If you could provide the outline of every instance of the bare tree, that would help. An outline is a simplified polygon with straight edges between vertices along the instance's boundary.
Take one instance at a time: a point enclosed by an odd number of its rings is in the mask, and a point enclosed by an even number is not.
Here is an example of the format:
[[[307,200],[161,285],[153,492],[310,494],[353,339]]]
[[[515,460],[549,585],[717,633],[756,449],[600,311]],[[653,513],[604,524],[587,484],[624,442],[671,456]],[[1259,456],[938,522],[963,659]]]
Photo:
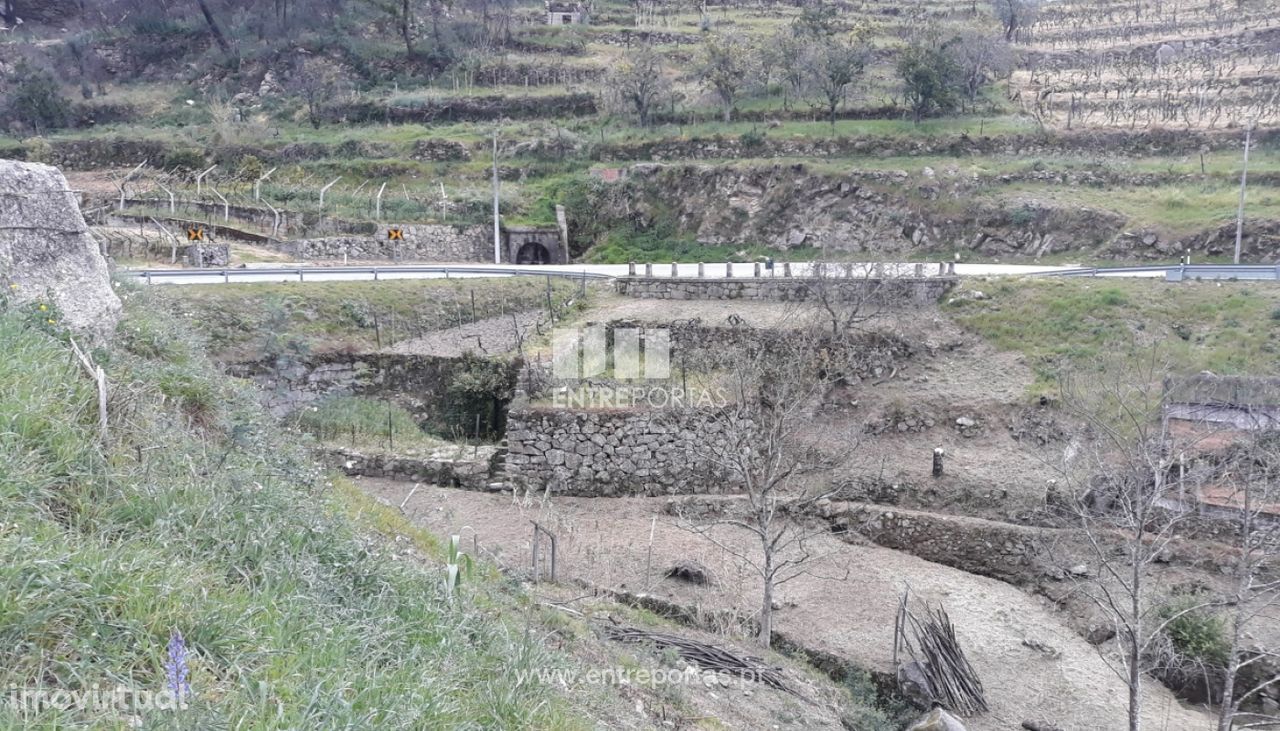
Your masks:
[[[646,45],[626,55],[611,71],[608,78],[609,91],[622,107],[636,116],[643,127],[649,126],[653,111],[663,105],[671,93],[671,82],[665,75],[661,56],[650,47]]]
[[[834,131],[837,109],[845,100],[849,89],[863,74],[869,54],[868,47],[860,37],[853,35],[846,37],[828,35],[815,38],[806,55],[806,64],[810,86],[819,98],[827,112],[830,124]]]
[[[1153,649],[1163,640],[1166,627],[1184,615],[1205,609],[1211,602],[1188,603],[1168,613],[1168,603],[1159,599],[1160,587],[1149,581],[1152,566],[1166,553],[1179,525],[1190,515],[1184,493],[1193,487],[1176,467],[1177,455],[1193,452],[1207,436],[1203,430],[1185,430],[1172,423],[1166,412],[1169,396],[1163,385],[1171,369],[1157,348],[1127,353],[1127,358],[1106,359],[1060,375],[1062,409],[1082,424],[1084,436],[1067,446],[1060,469],[1063,505],[1076,526],[1085,554],[1097,568],[1083,571],[1074,566],[1066,572],[1077,580],[1079,591],[1111,621],[1119,647],[1118,656],[1101,650],[1103,659],[1128,687],[1128,730],[1140,731],[1142,723],[1142,691],[1145,675],[1159,663]]]
[[[805,281],[808,295],[802,300],[795,303],[792,309],[796,316],[813,320],[834,340],[844,340],[861,325],[882,315],[884,311],[885,279],[882,265],[863,263],[834,261],[822,258],[813,261]]]
[[[1004,37],[1006,41],[1013,41],[1018,31],[1033,24],[1039,9],[1039,0],[992,0],[992,6],[1004,29]]]
[[[762,68],[777,68],[778,79],[782,88],[784,109],[789,109],[793,97],[798,98],[803,94],[807,76],[805,58],[806,40],[796,35],[791,28],[782,28],[770,37],[760,50]]]
[[[370,4],[386,13],[392,18],[406,48],[406,55],[412,59],[415,55],[415,36],[414,5],[412,0],[369,0]]]
[[[328,101],[340,90],[341,78],[333,63],[324,58],[308,57],[302,59],[295,64],[294,72],[288,83],[289,90],[299,96],[306,102],[309,122],[317,130],[321,124],[320,110],[323,104]]]
[[[781,338],[769,333],[753,333],[740,348],[713,353],[705,364],[720,376],[730,403],[715,416],[717,436],[702,440],[691,457],[712,464],[726,479],[740,487],[744,498],[741,508],[711,520],[682,517],[680,526],[704,537],[745,564],[761,581],[758,642],[767,648],[771,643],[776,588],[804,574],[813,575],[812,565],[823,556],[815,551],[811,540],[827,531],[806,525],[805,513],[815,502],[836,492],[809,479],[825,469],[824,460],[802,444],[797,433],[808,420],[838,368],[830,368],[831,345],[815,332],[797,332]],[[722,526],[747,534],[754,548],[744,548],[721,535]]]
[[[1280,492],[1280,432],[1274,423],[1253,424],[1246,437],[1231,447],[1219,470],[1217,501],[1233,509],[1237,530],[1238,560],[1233,563],[1231,592],[1225,602],[1229,610],[1229,647],[1223,669],[1218,731],[1230,731],[1234,728],[1280,727],[1280,719],[1273,715],[1240,710],[1244,703],[1258,700],[1259,696],[1280,682],[1280,675],[1261,669],[1275,664],[1280,655],[1276,648],[1257,644],[1253,637],[1254,624],[1280,606],[1280,578],[1275,574],[1280,562],[1280,516],[1276,513]]]
[[[724,123],[730,121],[739,95],[754,79],[756,58],[748,41],[740,36],[711,35],[705,39],[694,69],[695,75],[707,89],[713,93],[721,103]]]
[[[207,0],[196,0],[198,6],[209,28],[211,34],[221,50],[226,53],[231,53],[231,48],[219,24],[215,18],[209,6]]]
[[[1013,71],[1015,66],[1014,55],[1007,41],[979,27],[970,26],[959,30],[956,34],[958,41],[953,47],[952,56],[962,77],[965,95],[971,105],[976,101],[982,88],[999,79],[1007,78]]]

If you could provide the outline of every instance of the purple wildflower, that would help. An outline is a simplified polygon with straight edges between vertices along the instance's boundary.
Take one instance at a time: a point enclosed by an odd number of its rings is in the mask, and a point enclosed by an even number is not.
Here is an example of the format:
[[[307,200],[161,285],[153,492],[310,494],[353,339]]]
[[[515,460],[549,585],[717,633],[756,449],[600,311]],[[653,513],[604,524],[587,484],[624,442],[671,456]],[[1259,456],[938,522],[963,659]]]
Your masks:
[[[192,691],[189,682],[189,670],[187,662],[187,649],[181,631],[174,630],[169,641],[167,659],[164,665],[166,673],[167,688],[173,695],[175,702],[180,706],[191,697]]]

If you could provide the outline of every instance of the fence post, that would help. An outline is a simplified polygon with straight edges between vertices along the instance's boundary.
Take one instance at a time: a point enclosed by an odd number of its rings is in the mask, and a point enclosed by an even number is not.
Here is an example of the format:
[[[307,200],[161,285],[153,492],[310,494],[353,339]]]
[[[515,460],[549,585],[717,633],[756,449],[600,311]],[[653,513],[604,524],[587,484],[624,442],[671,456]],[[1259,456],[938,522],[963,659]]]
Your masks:
[[[761,276],[761,267],[760,262],[754,262],[753,271],[753,277],[758,278]]]
[[[644,266],[645,276],[650,278],[653,276],[652,263],[646,262]]]
[[[699,279],[704,278],[705,274],[703,261],[697,264],[697,276]],[[1280,264],[1277,264],[1278,268],[1280,268]]]
[[[671,267],[671,278],[678,278],[678,265],[676,262],[672,262]]]
[[[914,266],[914,276],[917,278],[923,278],[923,264],[917,262]]]
[[[732,263],[727,261],[726,266],[726,271],[725,278],[732,278],[733,275],[732,270]]]
[[[633,277],[635,276],[636,268],[636,264],[633,260],[628,263],[628,276]]]
[[[946,264],[943,262],[939,262],[938,269],[938,276],[942,276],[946,274]]]
[[[783,262],[783,276],[788,278],[791,277],[791,272],[790,261],[786,262]]]
[[[532,555],[533,583],[537,584],[539,576],[539,543],[540,537],[538,524],[534,523],[532,543]]]

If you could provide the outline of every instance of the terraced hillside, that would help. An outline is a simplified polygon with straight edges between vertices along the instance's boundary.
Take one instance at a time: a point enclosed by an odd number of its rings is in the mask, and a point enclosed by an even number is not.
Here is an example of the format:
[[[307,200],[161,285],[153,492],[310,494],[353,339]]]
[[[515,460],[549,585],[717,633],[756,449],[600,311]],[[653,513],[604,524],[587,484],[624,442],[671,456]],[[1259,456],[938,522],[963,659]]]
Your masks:
[[[43,159],[83,173],[74,184],[90,193],[103,224],[148,227],[148,218],[233,224],[257,243],[322,236],[375,234],[383,223],[486,224],[496,172],[505,224],[555,226],[555,205],[567,208],[572,255],[593,261],[744,258],[768,252],[799,259],[830,250],[868,256],[1134,260],[1230,256],[1234,239],[1244,125],[1255,124],[1243,248],[1246,259],[1271,260],[1280,250],[1277,160],[1276,9],[1266,2],[1058,2],[939,0],[904,7],[867,2],[707,5],[704,10],[650,3],[602,2],[593,7],[590,25],[548,27],[539,4],[410,5],[410,20],[359,2],[292,0],[273,10],[231,0],[209,5],[226,49],[201,15],[161,5],[131,13],[119,2],[83,14],[68,2],[57,21],[28,22],[0,43],[8,92],[1,155]],[[125,220],[111,218],[125,173],[146,162],[124,185]],[[33,67],[48,71],[48,83],[34,90],[19,80]],[[41,93],[61,102],[25,111]]]

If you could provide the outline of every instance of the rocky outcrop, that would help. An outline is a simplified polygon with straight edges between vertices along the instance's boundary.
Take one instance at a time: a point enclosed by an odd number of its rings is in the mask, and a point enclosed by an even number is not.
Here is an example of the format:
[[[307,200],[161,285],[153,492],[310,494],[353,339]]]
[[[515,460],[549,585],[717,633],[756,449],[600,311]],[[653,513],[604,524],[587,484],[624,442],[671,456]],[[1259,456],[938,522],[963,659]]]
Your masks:
[[[0,276],[11,298],[22,303],[37,302],[48,305],[51,319],[59,318],[70,329],[95,340],[103,340],[111,335],[119,318],[122,306],[111,285],[107,265],[83,218],[75,195],[60,171],[49,165],[0,160]]]
[[[904,172],[858,171],[842,174],[815,172],[801,164],[760,167],[726,167],[644,164],[632,166],[624,183],[597,187],[600,216],[642,229],[665,228],[707,244],[743,246],[760,244],[779,249],[814,247],[852,252],[903,253],[911,251],[970,250],[986,255],[1039,256],[1073,250],[1102,248],[1123,230],[1125,221],[1113,213],[1028,201],[1012,205],[972,203],[973,188],[958,176],[953,178],[930,171],[916,177]]]
[[[1239,149],[1239,133],[1233,130],[1211,130],[1195,131],[1156,128],[1135,131],[1105,130],[1043,134],[973,135],[966,133],[925,136],[836,136],[825,138],[810,138],[763,134],[659,139],[598,145],[592,156],[601,161],[651,160],[656,161],[735,159],[740,158],[806,158],[879,157],[1011,155],[1026,159],[1041,156],[1078,154],[1095,155],[1101,150],[1118,155],[1147,156],[1153,154],[1195,154],[1202,149],[1213,150]],[[1261,148],[1280,144],[1280,129],[1262,129],[1254,138]]]

